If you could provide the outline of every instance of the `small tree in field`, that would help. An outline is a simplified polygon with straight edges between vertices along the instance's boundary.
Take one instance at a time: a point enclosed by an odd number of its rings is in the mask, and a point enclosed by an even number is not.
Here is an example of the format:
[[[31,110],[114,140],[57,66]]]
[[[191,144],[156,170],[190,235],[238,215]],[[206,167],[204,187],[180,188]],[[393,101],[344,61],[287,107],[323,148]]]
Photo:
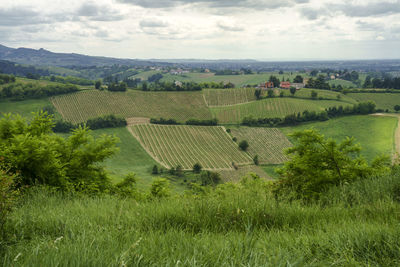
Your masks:
[[[395,104],[394,109],[396,112],[400,111],[400,105],[396,105]]]
[[[193,172],[197,173],[201,173],[200,172],[202,169],[202,165],[201,167],[200,163],[195,163],[193,167]]]
[[[273,98],[274,96],[274,90],[270,89],[267,91],[267,95],[269,98]]]
[[[175,170],[176,175],[180,177],[183,176],[183,169],[181,165],[178,165],[176,168],[176,172]]]
[[[277,171],[280,176],[280,181],[276,183],[275,194],[282,196],[308,200],[318,199],[323,192],[327,191],[330,187],[352,182],[358,179],[364,178],[370,175],[379,174],[389,171],[390,161],[389,157],[382,157],[375,159],[371,165],[360,155],[361,147],[354,143],[354,139],[348,138],[338,144],[332,139],[325,139],[324,136],[315,130],[304,130],[306,131],[296,132],[290,135],[295,141],[294,146],[286,151],[289,159],[282,168]]]
[[[158,166],[156,165],[154,165],[152,170],[152,174],[156,175],[159,174]]]
[[[151,185],[150,192],[153,197],[159,198],[166,197],[170,196],[170,185],[169,181],[164,178],[157,178],[159,179],[155,179]]]
[[[318,93],[317,92],[313,90],[311,93],[311,98],[313,99],[317,99],[318,95]]]
[[[238,145],[241,150],[246,151],[248,149],[249,145],[247,141],[246,140],[242,140],[239,144],[240,145]]]
[[[102,84],[101,81],[99,81],[99,80],[95,82],[95,89],[100,89]]]
[[[261,89],[256,89],[254,94],[255,94],[256,99],[259,100],[261,97]]]
[[[292,96],[294,96],[296,92],[296,88],[294,87],[290,87],[290,92]]]
[[[255,165],[259,165],[259,160],[258,155],[255,155],[253,159],[253,161]]]

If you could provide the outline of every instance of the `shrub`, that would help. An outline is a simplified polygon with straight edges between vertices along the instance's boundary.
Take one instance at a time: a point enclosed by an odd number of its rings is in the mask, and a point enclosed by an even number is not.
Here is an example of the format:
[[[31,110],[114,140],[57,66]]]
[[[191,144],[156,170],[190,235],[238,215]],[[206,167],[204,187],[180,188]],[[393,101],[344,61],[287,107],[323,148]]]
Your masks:
[[[195,163],[193,167],[193,172],[197,173],[201,173],[200,172],[202,169],[202,165],[201,167],[200,163]]]
[[[90,119],[88,120],[86,124],[87,127],[93,130],[105,128],[110,128],[123,127],[127,125],[127,124],[126,120],[122,117],[118,117],[114,115],[106,115],[101,117]]]
[[[8,174],[3,168],[0,168],[0,232],[1,236],[0,237],[0,241],[3,237],[4,225],[10,212],[11,212],[13,207],[15,203],[17,193],[14,188],[15,176],[13,175]],[[1,166],[2,162],[0,162]]]
[[[115,185],[115,190],[117,194],[123,197],[133,197],[137,196],[137,190],[136,185],[137,181],[136,174],[134,173],[130,173],[124,177],[123,181],[120,182]]]
[[[152,174],[155,175],[159,174],[158,166],[156,165],[154,165],[152,169]]]
[[[258,155],[255,155],[253,159],[253,161],[255,165],[259,165],[259,160]]]
[[[171,193],[170,192],[170,184],[168,180],[164,178],[157,178],[152,182],[150,190],[150,193],[152,197],[160,198],[169,197]]]
[[[241,150],[246,151],[248,149],[249,145],[247,141],[246,140],[242,140],[239,144],[240,145],[238,145]]]
[[[202,171],[200,176],[201,182],[202,185],[205,186],[210,185],[214,186],[220,183],[221,181],[221,177],[219,173],[208,171]]]

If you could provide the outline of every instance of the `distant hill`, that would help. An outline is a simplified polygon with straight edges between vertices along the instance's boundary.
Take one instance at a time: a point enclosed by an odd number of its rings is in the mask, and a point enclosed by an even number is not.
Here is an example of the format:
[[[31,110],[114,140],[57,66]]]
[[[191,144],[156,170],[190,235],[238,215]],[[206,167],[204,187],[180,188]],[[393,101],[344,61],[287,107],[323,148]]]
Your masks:
[[[151,66],[155,64],[154,62],[141,60],[112,58],[106,57],[89,56],[75,53],[55,53],[42,48],[37,50],[29,48],[11,48],[1,45],[0,46],[0,59],[6,60],[22,64],[26,64],[40,66],[57,66],[61,67],[76,66],[107,66],[116,64],[119,65]],[[160,65],[168,65],[168,63],[160,63]]]

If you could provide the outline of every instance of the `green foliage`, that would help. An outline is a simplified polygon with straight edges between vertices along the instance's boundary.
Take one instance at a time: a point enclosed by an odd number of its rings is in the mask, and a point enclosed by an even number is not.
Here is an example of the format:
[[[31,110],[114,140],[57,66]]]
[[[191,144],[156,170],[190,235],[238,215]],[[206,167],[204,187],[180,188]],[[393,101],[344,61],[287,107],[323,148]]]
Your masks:
[[[72,135],[65,139],[52,133],[52,129],[54,125],[52,118],[45,113],[37,113],[35,117],[28,123],[25,119],[17,115],[6,114],[0,121],[0,157],[4,159],[4,163],[8,165],[12,173],[20,173],[20,177],[18,180],[19,186],[42,184],[54,186],[63,190],[94,191],[93,192],[106,190],[109,185],[109,181],[103,169],[97,164],[100,162],[113,155],[117,150],[115,146],[118,140],[114,137],[110,136],[105,136],[95,139],[90,135],[90,131],[86,128],[79,127],[78,129],[73,130]]]
[[[246,151],[248,149],[249,145],[247,141],[246,140],[242,140],[238,145],[241,150]]]
[[[330,187],[353,182],[371,175],[387,171],[390,162],[388,157],[378,158],[369,166],[367,161],[359,155],[361,150],[360,146],[354,144],[353,138],[348,138],[338,144],[333,139],[326,139],[318,132],[314,130],[303,130],[305,131],[291,133],[291,137],[295,140],[295,145],[291,148],[287,149],[287,153],[289,160],[278,172],[281,178],[275,189],[276,194],[282,196],[286,196],[308,200],[319,199],[322,193],[327,191]]]
[[[24,84],[20,83],[13,83],[3,87],[0,92],[0,98],[11,98],[14,100],[22,100],[27,99],[38,98],[57,95],[66,94],[79,91],[78,87],[74,85],[69,84],[61,85],[48,85],[44,86],[36,83],[28,83]]]
[[[195,163],[193,167],[193,172],[198,173],[200,173],[202,169],[202,167],[200,163]]]
[[[293,83],[303,83],[303,77],[300,75],[296,75],[296,76],[293,81]]]
[[[256,155],[253,157],[253,161],[255,165],[259,165],[259,160],[258,155]]]
[[[159,174],[159,170],[157,165],[154,165],[152,169],[152,174],[156,175]]]
[[[110,91],[126,91],[127,89],[127,84],[124,82],[120,82],[122,83],[110,83],[107,88]]]
[[[0,245],[4,235],[4,225],[7,219],[15,204],[17,193],[15,189],[15,179],[16,179],[15,175],[11,175],[4,170],[2,159],[0,159]]]
[[[12,83],[16,81],[15,78],[15,76],[13,75],[0,74],[0,85],[10,83]]]
[[[311,90],[311,97],[312,99],[316,99],[318,97],[318,93],[317,92],[313,90],[312,92]]]
[[[201,185],[205,186],[212,185],[210,186],[215,186],[221,183],[221,177],[219,173],[208,171],[202,171],[200,175]]]
[[[261,91],[262,93],[261,89],[256,89],[254,92],[254,94],[257,100],[261,98]]]
[[[102,85],[101,81],[99,80],[95,82],[95,89],[100,89]]]
[[[150,192],[152,197],[159,198],[169,197],[171,195],[170,188],[170,184],[168,180],[164,178],[156,178],[151,185]]]
[[[137,179],[136,174],[134,173],[129,173],[131,174],[126,175],[123,180],[115,185],[115,193],[122,197],[133,197],[138,196],[138,192],[136,187]]]
[[[297,91],[295,87],[290,87],[290,92],[292,96],[294,96],[296,92]]]
[[[86,126],[91,129],[93,130],[105,128],[112,128],[123,127],[127,125],[127,124],[126,120],[122,117],[117,116],[113,115],[106,115],[101,117],[90,119],[86,122]]]
[[[267,97],[269,98],[273,98],[275,95],[274,90],[270,89],[268,90],[267,91]]]
[[[396,105],[395,104],[394,109],[396,112],[400,111],[400,105]]]

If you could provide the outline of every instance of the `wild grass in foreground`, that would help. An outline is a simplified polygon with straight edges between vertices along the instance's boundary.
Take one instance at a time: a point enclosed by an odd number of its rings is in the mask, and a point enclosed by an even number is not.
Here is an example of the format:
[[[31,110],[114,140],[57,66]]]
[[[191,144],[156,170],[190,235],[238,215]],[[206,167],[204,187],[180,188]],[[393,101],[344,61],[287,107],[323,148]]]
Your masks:
[[[276,201],[268,189],[269,183],[250,177],[237,184],[224,184],[208,192],[193,192],[183,196],[139,201],[109,196],[92,197],[83,195],[63,194],[37,187],[24,195],[18,207],[12,214],[6,225],[7,238],[2,245],[2,266],[141,266],[257,266],[261,265],[278,266],[398,266],[400,262],[400,230],[399,226],[400,174],[398,170],[390,174],[366,179],[332,188],[316,202],[305,204],[300,202],[284,200]]]

